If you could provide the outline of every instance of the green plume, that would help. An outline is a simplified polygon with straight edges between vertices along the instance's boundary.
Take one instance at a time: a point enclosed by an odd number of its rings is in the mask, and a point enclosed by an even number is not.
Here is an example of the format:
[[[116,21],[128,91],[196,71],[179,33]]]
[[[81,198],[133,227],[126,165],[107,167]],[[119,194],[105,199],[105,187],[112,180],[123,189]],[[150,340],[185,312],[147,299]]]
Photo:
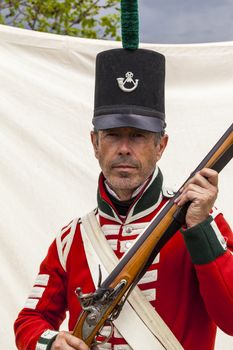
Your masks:
[[[137,0],[121,0],[121,22],[122,40],[123,48],[127,49],[134,50],[138,48],[139,40],[139,30],[138,9],[138,5]]]

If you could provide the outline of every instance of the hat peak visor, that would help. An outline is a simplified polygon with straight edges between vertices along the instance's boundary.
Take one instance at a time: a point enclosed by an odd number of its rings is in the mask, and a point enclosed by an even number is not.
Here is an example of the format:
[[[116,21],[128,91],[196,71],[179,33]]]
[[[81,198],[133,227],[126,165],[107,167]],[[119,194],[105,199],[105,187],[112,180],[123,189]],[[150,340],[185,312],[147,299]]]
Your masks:
[[[102,130],[114,128],[130,127],[148,131],[155,132],[160,132],[164,130],[167,124],[164,122],[164,118],[162,113],[158,112],[158,116],[149,116],[134,114],[111,114],[95,116],[92,121],[95,129],[98,130]]]

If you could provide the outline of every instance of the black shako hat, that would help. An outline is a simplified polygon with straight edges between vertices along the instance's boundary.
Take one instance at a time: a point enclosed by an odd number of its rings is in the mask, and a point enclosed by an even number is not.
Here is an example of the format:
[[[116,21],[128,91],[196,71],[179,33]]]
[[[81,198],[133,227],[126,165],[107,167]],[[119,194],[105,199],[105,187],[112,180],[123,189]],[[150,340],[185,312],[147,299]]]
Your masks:
[[[161,132],[166,126],[165,119],[164,96],[165,68],[165,57],[161,54],[151,50],[139,49],[134,50],[120,49],[112,49],[98,54],[96,60],[95,95],[93,125],[96,130],[123,127],[133,127],[154,132]]]
[[[98,54],[96,58],[95,93],[93,125],[96,130],[107,129],[121,127],[132,127],[155,132],[160,132],[164,130],[166,125],[165,121],[164,98],[165,68],[165,57],[161,54],[151,50],[142,49],[138,49],[139,38],[138,35],[138,7],[137,0],[121,0],[121,16],[122,38],[123,49],[114,49],[105,51]]]

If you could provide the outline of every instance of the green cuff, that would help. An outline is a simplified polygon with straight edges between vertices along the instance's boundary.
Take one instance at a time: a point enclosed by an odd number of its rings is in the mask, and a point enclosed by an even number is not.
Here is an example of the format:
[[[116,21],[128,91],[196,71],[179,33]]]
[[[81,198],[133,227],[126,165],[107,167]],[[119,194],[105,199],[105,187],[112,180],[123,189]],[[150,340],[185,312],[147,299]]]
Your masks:
[[[209,216],[206,220],[197,225],[185,230],[181,229],[181,233],[183,234],[184,240],[191,257],[192,263],[201,265],[209,263],[215,260],[218,256],[223,255],[226,250],[226,243],[224,238],[221,234],[217,226],[213,220],[212,216]]]
[[[51,330],[46,330],[40,337],[36,345],[36,349],[34,350],[50,350],[52,345],[52,344],[56,338],[59,332]]]

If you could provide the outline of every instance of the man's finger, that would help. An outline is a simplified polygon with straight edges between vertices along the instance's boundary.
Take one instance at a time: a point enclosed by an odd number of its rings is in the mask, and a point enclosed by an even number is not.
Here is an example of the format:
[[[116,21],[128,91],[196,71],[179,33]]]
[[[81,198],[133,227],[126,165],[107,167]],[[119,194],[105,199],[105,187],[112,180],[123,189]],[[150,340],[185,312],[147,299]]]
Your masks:
[[[78,350],[89,350],[89,348],[84,342],[84,341],[70,334],[68,334],[67,339],[67,343],[74,348]]]
[[[215,186],[219,185],[218,184],[218,174],[215,170],[207,168],[202,168],[204,169],[200,170],[199,174],[206,178],[209,182],[210,183]]]

